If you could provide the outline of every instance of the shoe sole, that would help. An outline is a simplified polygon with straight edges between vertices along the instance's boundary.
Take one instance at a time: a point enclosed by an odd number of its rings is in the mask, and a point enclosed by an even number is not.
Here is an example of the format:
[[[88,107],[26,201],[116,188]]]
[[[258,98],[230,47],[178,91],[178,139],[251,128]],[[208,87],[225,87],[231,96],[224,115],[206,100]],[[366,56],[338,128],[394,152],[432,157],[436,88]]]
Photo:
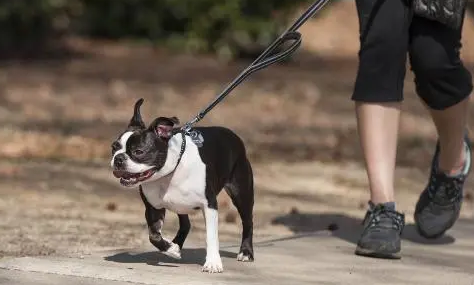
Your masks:
[[[401,255],[400,252],[383,252],[357,247],[355,253],[356,255],[360,256],[376,258],[387,259],[401,259]]]

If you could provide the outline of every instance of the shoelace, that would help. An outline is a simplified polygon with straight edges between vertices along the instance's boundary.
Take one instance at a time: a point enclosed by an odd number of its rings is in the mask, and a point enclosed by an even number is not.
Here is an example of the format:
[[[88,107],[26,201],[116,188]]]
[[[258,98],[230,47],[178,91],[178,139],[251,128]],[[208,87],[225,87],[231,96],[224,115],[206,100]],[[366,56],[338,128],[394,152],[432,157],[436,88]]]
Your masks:
[[[369,228],[373,227],[378,226],[382,219],[383,218],[388,218],[393,221],[392,226],[395,230],[402,231],[404,227],[403,219],[404,215],[396,212],[396,211],[389,209],[382,205],[378,205],[370,211],[367,211],[366,215],[363,221],[364,224],[369,218],[368,226]]]

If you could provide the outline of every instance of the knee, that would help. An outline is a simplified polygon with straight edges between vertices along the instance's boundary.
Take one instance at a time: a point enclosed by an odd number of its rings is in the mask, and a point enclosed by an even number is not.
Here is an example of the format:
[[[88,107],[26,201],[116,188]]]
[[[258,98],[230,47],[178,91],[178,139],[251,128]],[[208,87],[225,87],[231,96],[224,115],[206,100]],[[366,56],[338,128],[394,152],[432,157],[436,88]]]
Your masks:
[[[422,41],[415,41],[410,47],[409,51],[411,67],[418,79],[434,79],[443,77],[460,66],[462,65],[458,55],[454,53],[448,54],[445,49],[428,45]]]
[[[458,48],[449,48],[424,41],[415,41],[409,48],[411,68],[415,75],[416,92],[430,108],[437,110],[443,110],[456,104],[468,97],[472,90],[472,80],[470,72],[464,67],[460,58]]]

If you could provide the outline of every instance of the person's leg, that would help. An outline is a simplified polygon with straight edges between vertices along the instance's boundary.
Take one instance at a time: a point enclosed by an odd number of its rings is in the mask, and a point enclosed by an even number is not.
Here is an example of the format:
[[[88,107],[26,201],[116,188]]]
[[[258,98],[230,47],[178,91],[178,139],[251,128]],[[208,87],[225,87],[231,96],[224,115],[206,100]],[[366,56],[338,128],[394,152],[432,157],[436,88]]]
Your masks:
[[[370,193],[370,201],[375,204],[381,204],[395,201],[394,194],[394,176],[397,146],[398,129],[400,112],[400,102],[377,103],[356,102],[356,111],[358,130],[361,145],[365,160],[365,164],[368,177]]]
[[[465,164],[466,156],[464,141],[464,137],[466,134],[467,119],[469,102],[469,97],[453,106],[441,111],[431,109],[430,112],[438,133],[440,147],[439,160],[438,162],[439,170],[449,175],[455,174],[461,170]]]
[[[432,169],[428,185],[421,195],[417,203],[415,211],[415,219],[419,233],[428,238],[438,237],[455,224],[461,210],[463,185],[470,168],[470,144],[467,138],[466,128],[469,102],[468,98],[472,90],[472,79],[468,70],[464,67],[460,58],[461,38],[461,30],[453,30],[439,23],[415,16],[411,29],[410,54],[410,60],[416,79],[417,93],[429,109],[438,133],[438,142],[432,164]]]
[[[404,223],[404,216],[395,211],[394,190],[394,175],[400,107],[403,96],[403,83],[405,75],[406,54],[408,49],[409,29],[411,14],[407,4],[402,0],[356,0],[361,32],[361,46],[359,54],[359,66],[354,91],[352,98],[355,102],[359,137],[366,167],[370,190],[370,207],[364,221],[365,227],[356,249],[356,254],[369,256],[394,257],[400,250],[400,236]]]

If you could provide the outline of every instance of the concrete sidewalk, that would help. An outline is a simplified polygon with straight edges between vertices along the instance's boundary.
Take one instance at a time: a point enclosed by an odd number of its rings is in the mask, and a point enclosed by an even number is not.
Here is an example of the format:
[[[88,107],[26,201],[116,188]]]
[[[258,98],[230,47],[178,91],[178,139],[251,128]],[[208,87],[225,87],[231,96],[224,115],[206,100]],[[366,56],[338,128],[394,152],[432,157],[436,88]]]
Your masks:
[[[474,221],[459,221],[455,228],[445,237],[433,244],[428,244],[421,239],[409,238],[403,240],[402,260],[384,260],[359,257],[353,254],[354,246],[353,240],[345,239],[343,235],[332,236],[330,232],[289,237],[282,239],[258,242],[255,246],[256,258],[255,263],[239,263],[235,259],[238,248],[233,245],[222,245],[221,251],[225,271],[221,274],[209,274],[199,272],[205,255],[202,243],[188,243],[183,252],[183,259],[179,261],[172,260],[155,252],[152,247],[134,250],[121,250],[97,253],[81,258],[47,257],[36,258],[30,257],[9,259],[0,261],[0,284],[17,285],[30,285],[89,284],[93,285],[150,284],[197,285],[206,284],[335,284],[388,284],[474,285]],[[415,235],[410,228],[407,235]]]

